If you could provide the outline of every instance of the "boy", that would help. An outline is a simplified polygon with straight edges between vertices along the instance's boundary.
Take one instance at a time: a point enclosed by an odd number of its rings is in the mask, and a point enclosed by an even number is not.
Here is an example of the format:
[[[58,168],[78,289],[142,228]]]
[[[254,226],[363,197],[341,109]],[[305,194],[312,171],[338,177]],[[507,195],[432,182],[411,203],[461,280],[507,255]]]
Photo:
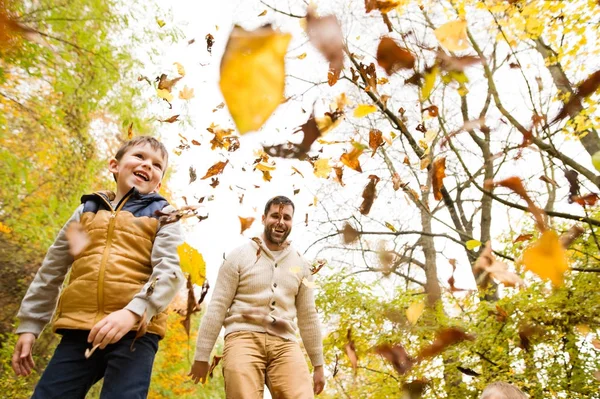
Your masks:
[[[490,384],[485,388],[481,395],[481,399],[527,399],[527,396],[519,389],[510,384],[503,382],[499,381]]]
[[[150,136],[139,136],[125,143],[108,164],[117,184],[116,194],[106,191],[82,196],[81,204],[57,236],[27,292],[18,313],[20,324],[16,332],[20,334],[12,359],[12,366],[17,375],[28,376],[33,368],[32,348],[35,341],[54,313],[53,330],[63,336],[53,356],[36,387],[32,398],[84,398],[90,387],[104,377],[101,398],[146,398],[159,339],[164,336],[167,316],[164,311],[184,282],[176,247],[183,242],[179,223],[160,225],[155,212],[168,206],[168,202],[157,193],[167,167],[168,153],[163,144]],[[70,254],[66,230],[72,222],[78,222],[89,238],[87,246],[75,256]],[[147,322],[147,334],[135,340],[136,330]],[[69,279],[56,304],[60,288],[70,268]],[[94,349],[91,355],[85,351]]]

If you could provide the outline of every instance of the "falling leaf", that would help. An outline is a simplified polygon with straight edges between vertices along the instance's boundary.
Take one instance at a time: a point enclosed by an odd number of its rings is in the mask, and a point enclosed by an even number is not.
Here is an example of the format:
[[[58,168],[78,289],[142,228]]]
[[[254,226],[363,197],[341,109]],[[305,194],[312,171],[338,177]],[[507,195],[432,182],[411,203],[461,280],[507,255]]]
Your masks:
[[[262,171],[274,171],[276,168],[277,167],[273,164],[268,163],[264,162],[258,162],[260,163],[256,164],[255,169]]]
[[[383,14],[385,14],[393,10],[400,5],[400,0],[365,0],[365,5],[366,13],[370,12],[377,9]]]
[[[545,331],[540,327],[525,323],[519,327],[519,335],[520,341],[519,345],[523,350],[529,351],[531,343],[530,340],[533,337],[542,335]]]
[[[206,275],[206,264],[201,253],[187,243],[185,242],[177,247],[177,252],[179,256],[181,270],[189,275],[192,283],[200,286],[204,283]]]
[[[329,15],[321,17],[317,16],[310,6],[306,16],[306,30],[309,40],[321,53],[329,63],[329,68],[332,72],[333,78],[337,81],[343,67],[344,57],[344,41],[342,32],[337,18],[333,15]]]
[[[383,145],[384,142],[382,137],[382,133],[381,131],[376,129],[372,129],[369,133],[369,147],[373,150],[372,154],[372,158],[374,156],[378,148]]]
[[[266,9],[264,10],[259,14],[258,13],[258,17],[261,17],[266,15],[267,14],[267,10]]]
[[[336,174],[335,179],[343,188],[345,185],[343,181],[343,168],[341,167],[334,167],[335,173]]]
[[[407,309],[406,312],[406,316],[409,322],[413,325],[415,325],[418,320],[423,312],[425,307],[425,302],[423,301],[415,301],[417,302],[413,302]]]
[[[188,45],[190,45],[194,43],[195,42],[195,38],[193,38],[188,41]]]
[[[90,243],[90,239],[82,224],[78,222],[71,222],[65,231],[65,235],[69,246],[69,252],[73,257],[77,257],[88,245]]]
[[[437,66],[433,66],[435,67],[425,69],[424,82],[421,91],[421,101],[425,102],[429,97],[434,87],[437,77],[439,70]]]
[[[166,119],[160,120],[158,121],[165,123],[173,123],[178,120],[179,116],[179,114],[175,115],[174,115]]]
[[[462,72],[467,67],[476,64],[481,63],[482,59],[476,56],[472,56],[468,55],[464,56],[450,56],[440,50],[437,53],[437,62],[441,69],[448,72]]]
[[[443,180],[445,176],[446,178],[445,171],[445,165],[446,157],[439,157],[433,162],[432,169],[432,184],[434,195],[435,200],[440,201],[443,197],[441,191],[442,186],[443,188]]]
[[[544,175],[541,175],[539,179],[544,182],[553,185],[554,187],[558,187],[558,183],[554,180]]]
[[[375,105],[365,104],[359,104],[355,109],[353,115],[354,117],[359,118],[365,117],[365,116],[374,112],[378,109]]]
[[[578,172],[571,169],[569,169],[564,172],[565,177],[569,184],[569,195],[568,199],[569,203],[573,203],[573,197],[578,197],[580,190],[580,186],[578,180]]]
[[[316,139],[322,135],[317,123],[313,112],[307,121],[298,128],[294,133],[302,131],[303,133],[303,141],[299,144],[294,144],[290,143],[277,145],[264,148],[265,152],[272,156],[287,158],[305,159],[307,153]]]
[[[405,187],[407,184],[402,181],[398,173],[394,173],[395,174],[392,177],[393,188],[395,192],[396,191],[401,188]]]
[[[158,90],[165,90],[170,93],[172,89],[177,82],[183,78],[180,76],[169,80],[166,74],[161,74],[159,78],[158,86]]]
[[[465,244],[465,245],[468,250],[472,250],[482,245],[483,244],[479,241],[474,239],[472,240],[468,240]]]
[[[194,89],[192,88],[188,88],[187,86],[183,86],[185,87],[179,91],[178,97],[181,99],[185,100],[189,100],[194,97]]]
[[[376,198],[376,185],[380,180],[379,176],[373,175],[369,175],[370,182],[366,186],[362,194],[363,200],[359,209],[360,213],[366,216],[370,211],[375,198]]]
[[[284,59],[291,35],[279,33],[269,26],[265,26],[253,31],[247,31],[236,25],[229,38],[221,63],[220,71],[221,73],[220,88],[231,115],[241,135],[258,129],[263,125],[280,103],[284,95],[285,78]]]
[[[188,218],[197,216],[197,210],[198,206],[194,205],[187,205],[177,209],[171,209],[166,212],[163,210],[158,210],[154,212],[159,218],[159,222],[161,226],[176,222],[180,220]]]
[[[331,172],[332,168],[330,164],[329,163],[329,158],[321,158],[314,162],[314,168],[313,173],[314,171],[315,176],[322,178],[328,178]]]
[[[208,53],[212,55],[212,47],[214,44],[214,38],[212,34],[208,33],[205,37],[207,48]]]
[[[328,263],[326,259],[318,259],[320,260],[316,260],[316,264],[312,266],[311,267],[311,274],[314,275],[316,274]]]
[[[578,84],[576,92],[574,95],[570,96],[568,101],[553,120],[551,124],[555,123],[576,112],[581,106],[581,100],[593,94],[600,86],[600,69],[590,75],[583,81]]]
[[[559,239],[561,244],[565,249],[569,248],[574,241],[583,234],[585,230],[581,227],[577,225],[574,225],[566,232],[561,235]]]
[[[244,231],[251,227],[255,219],[254,217],[242,218],[244,217],[239,217],[240,222],[241,226],[241,230],[240,234],[243,234]]]
[[[269,171],[262,171],[263,176],[263,180],[267,182],[269,182],[271,181],[272,177]]]
[[[189,169],[189,175],[190,179],[189,184],[193,183],[197,178],[197,176],[195,168],[192,166],[190,166]]]
[[[528,241],[532,238],[533,238],[533,234],[521,234],[512,242],[515,243],[521,242]]]
[[[562,285],[564,273],[568,270],[569,266],[565,250],[561,244],[558,236],[556,232],[552,230],[548,230],[543,232],[539,239],[523,252],[522,262],[526,269],[536,274],[541,278],[551,280],[555,287]]]
[[[390,230],[395,233],[397,232],[397,229],[390,223],[389,222],[385,222],[385,226]]]
[[[457,366],[457,369],[462,373],[469,376],[476,377],[481,375],[481,374],[471,369],[462,367],[461,366]]]
[[[308,55],[305,53],[301,53],[303,54],[298,55],[296,58],[301,60],[305,58]]]
[[[157,23],[160,28],[164,27],[166,23],[163,21],[165,20],[159,19],[157,16],[156,21]]]
[[[459,20],[455,21],[452,21],[445,24],[434,30],[434,34],[439,42],[446,50],[454,52],[464,50],[469,48],[469,43],[467,35],[467,22],[463,20]]]
[[[178,62],[174,62],[173,65],[175,65],[177,70],[178,74],[182,76],[182,77],[185,76],[185,70],[182,64]]]
[[[401,47],[392,39],[388,37],[383,37],[381,40],[377,49],[377,53],[376,58],[379,65],[385,70],[388,75],[391,75],[400,69],[411,69],[414,67],[415,59],[411,52]]]
[[[189,338],[190,332],[191,322],[191,318],[193,314],[198,312],[199,310],[195,297],[193,284],[191,275],[188,275],[186,285],[187,293],[188,293],[187,297],[185,317],[181,322],[186,332]]]
[[[218,175],[222,173],[226,165],[228,164],[229,160],[228,160],[224,162],[220,161],[211,166],[207,171],[205,175],[200,179],[203,180],[213,176]]]
[[[211,183],[209,185],[214,188],[216,188],[219,184],[220,183],[218,178],[216,178],[212,177],[211,179]]]
[[[402,345],[397,345],[392,346],[386,345],[378,345],[375,349],[376,353],[382,356],[392,364],[395,369],[400,375],[404,375],[412,368],[416,361],[410,357]]]
[[[448,328],[443,328],[436,333],[436,338],[432,344],[422,349],[417,356],[417,360],[421,360],[427,358],[436,356],[443,352],[448,347],[466,340],[473,341],[474,339],[473,335],[468,334],[458,327],[450,327]]]
[[[351,328],[349,328],[347,332],[347,338],[348,342],[344,345],[344,350],[350,361],[353,370],[356,375],[357,369],[357,367],[358,357],[356,353],[356,350],[354,342],[351,337]]]
[[[582,206],[593,206],[595,205],[599,198],[597,194],[593,193],[588,193],[590,194],[571,196],[570,199],[571,201],[576,203]]]
[[[162,89],[158,89],[157,91],[157,95],[158,97],[163,99],[170,103],[173,101],[173,96],[169,91]]]
[[[349,244],[357,240],[360,235],[361,234],[348,223],[346,222],[342,231],[341,232],[343,236],[343,240],[345,244]]]
[[[490,240],[485,245],[480,254],[473,267],[474,271],[483,271],[489,274],[488,275],[509,287],[523,286],[524,284],[523,280],[517,275],[509,270],[507,265],[503,262],[498,261],[492,251]]]
[[[362,169],[359,160],[359,156],[363,153],[363,149],[354,147],[350,153],[345,153],[341,155],[340,160],[343,164],[352,169],[362,174]]]
[[[127,134],[128,141],[129,139],[130,141],[133,137],[133,122],[131,122],[128,129]]]

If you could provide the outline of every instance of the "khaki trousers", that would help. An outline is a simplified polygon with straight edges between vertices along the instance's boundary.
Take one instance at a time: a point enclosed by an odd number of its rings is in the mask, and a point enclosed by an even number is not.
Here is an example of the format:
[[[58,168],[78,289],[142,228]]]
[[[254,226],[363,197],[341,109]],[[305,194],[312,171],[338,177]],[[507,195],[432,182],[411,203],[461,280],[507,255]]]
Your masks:
[[[265,383],[274,399],[314,399],[312,381],[305,358],[298,343],[265,333],[245,331],[229,333],[225,338],[225,342],[223,354],[223,372],[227,399],[263,399]]]

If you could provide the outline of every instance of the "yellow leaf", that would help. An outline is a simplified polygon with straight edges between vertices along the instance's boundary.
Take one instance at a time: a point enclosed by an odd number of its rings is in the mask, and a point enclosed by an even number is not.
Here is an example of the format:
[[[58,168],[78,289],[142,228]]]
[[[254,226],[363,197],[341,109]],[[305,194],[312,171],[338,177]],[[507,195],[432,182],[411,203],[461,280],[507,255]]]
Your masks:
[[[354,117],[359,118],[365,117],[365,116],[374,112],[378,109],[375,105],[365,104],[360,104],[355,108],[354,113]]]
[[[390,230],[395,233],[396,231],[397,233],[397,230],[391,223],[387,222],[385,222],[385,226]]]
[[[305,53],[301,53],[303,54],[298,55],[296,58],[301,60],[305,58],[308,55]]]
[[[425,307],[425,302],[421,301],[417,301],[419,302],[414,302],[410,305],[406,311],[406,315],[409,322],[414,325],[418,320],[423,312]]]
[[[165,24],[164,20],[157,18],[156,17],[156,21],[160,28],[162,28]]]
[[[185,76],[185,70],[182,64],[175,62],[174,65],[175,65],[179,75],[184,76]]]
[[[220,86],[225,102],[238,129],[241,134],[259,129],[266,121],[281,102],[284,95],[285,76],[284,59],[291,38],[291,34],[282,34],[266,26],[253,31],[247,31],[236,25],[230,36],[221,63],[220,69],[221,75]]]
[[[448,51],[460,51],[469,48],[469,43],[467,35],[467,22],[463,20],[458,20],[456,21],[449,22],[441,26],[434,31],[435,36],[441,45]]]
[[[524,251],[523,255],[522,262],[526,269],[533,272],[543,279],[550,279],[555,287],[562,285],[564,273],[568,270],[568,263],[565,250],[561,244],[558,236],[556,232],[552,230],[547,230],[542,234],[540,238]]]
[[[194,90],[193,88],[189,88],[186,86],[185,85],[183,89],[179,91],[179,98],[185,100],[189,100],[194,97]]]
[[[185,242],[178,246],[177,250],[180,260],[180,264],[182,271],[190,276],[192,283],[200,286],[204,283],[206,276],[206,264],[201,253],[187,243]]]
[[[4,224],[0,222],[0,233],[8,234],[12,231],[9,227]]]
[[[173,96],[170,92],[165,89],[157,89],[157,93],[158,97],[164,99],[169,102],[172,102],[173,98]]]
[[[331,172],[332,168],[330,164],[329,163],[329,158],[321,158],[314,162],[314,173],[317,177],[324,178],[328,178],[328,177]]]
[[[345,153],[341,155],[340,160],[343,164],[356,171],[360,173],[362,172],[362,170],[359,159],[360,155],[363,153],[363,149],[353,146],[353,147],[350,153]]]
[[[482,245],[482,244],[480,241],[476,240],[468,240],[466,243],[466,247],[468,250],[472,250]]]
[[[343,115],[334,119],[336,120],[332,120],[331,115],[326,114],[321,118],[314,118],[320,133],[323,135],[332,130],[340,124],[344,119]]]
[[[421,101],[425,102],[429,97],[434,86],[438,73],[438,67],[436,66],[429,71],[425,73],[424,77],[424,81],[421,94]]]
[[[277,168],[275,167],[277,166],[263,162],[259,162],[256,166],[255,168],[261,171],[265,172],[269,171],[273,171]]]

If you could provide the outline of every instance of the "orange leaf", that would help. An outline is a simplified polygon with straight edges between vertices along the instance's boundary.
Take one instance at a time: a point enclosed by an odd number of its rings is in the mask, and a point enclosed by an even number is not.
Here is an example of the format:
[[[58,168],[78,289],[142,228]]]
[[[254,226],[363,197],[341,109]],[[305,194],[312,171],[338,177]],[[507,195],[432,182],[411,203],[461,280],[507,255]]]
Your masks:
[[[408,372],[413,366],[415,362],[408,354],[404,348],[400,345],[388,346],[390,345],[380,345],[375,348],[375,352],[382,356],[392,364],[397,372],[402,375]]]
[[[207,179],[208,178],[222,173],[226,165],[228,164],[229,160],[228,160],[224,162],[220,161],[215,164],[208,169],[204,177],[201,178],[201,180]]]
[[[354,147],[350,153],[345,153],[341,155],[340,161],[347,166],[352,169],[358,172],[363,172],[358,158],[363,153],[363,149]]]
[[[410,69],[414,67],[415,57],[407,50],[401,47],[392,39],[388,37],[385,37],[381,39],[378,47],[376,56],[378,64],[384,69],[389,76],[400,69]]]
[[[437,159],[433,162],[432,169],[432,182],[434,197],[438,201],[442,199],[442,195],[441,190],[443,183],[444,176],[446,178],[445,171],[445,166],[446,158],[442,157]]]
[[[521,242],[525,241],[529,241],[532,237],[533,239],[533,234],[521,234],[512,242],[515,243]]]
[[[550,279],[555,287],[563,284],[563,276],[569,267],[565,250],[561,244],[558,236],[556,232],[552,230],[548,230],[541,234],[540,238],[524,251],[522,261],[525,268],[536,274],[543,279]]]
[[[372,158],[374,156],[378,148],[383,145],[384,142],[382,137],[382,133],[381,131],[376,129],[372,129],[369,133],[369,147],[373,150],[372,154]]]
[[[163,120],[159,120],[160,122],[167,123],[172,123],[178,120],[179,114],[175,115],[174,115],[168,118]]]
[[[240,234],[243,234],[244,231],[251,227],[255,219],[254,217],[242,218],[244,217],[239,217],[239,218],[241,225],[241,230]]]
[[[440,329],[436,334],[436,338],[432,344],[422,349],[417,356],[417,360],[419,361],[423,359],[435,356],[443,352],[448,347],[457,343],[467,340],[473,341],[475,339],[472,335],[465,333],[462,329],[455,327]]]

